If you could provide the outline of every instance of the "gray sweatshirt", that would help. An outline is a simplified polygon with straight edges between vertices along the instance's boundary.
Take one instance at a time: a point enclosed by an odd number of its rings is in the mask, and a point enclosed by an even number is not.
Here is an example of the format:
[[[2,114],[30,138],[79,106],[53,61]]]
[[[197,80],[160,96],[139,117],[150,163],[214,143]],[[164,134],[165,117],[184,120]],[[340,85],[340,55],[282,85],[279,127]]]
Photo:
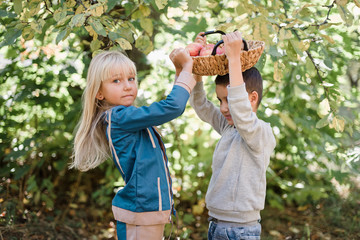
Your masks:
[[[270,124],[258,119],[256,115],[252,110],[245,84],[235,87],[228,87],[228,103],[231,115],[234,122],[234,126],[229,125],[226,119],[221,113],[219,108],[214,106],[206,97],[202,82],[198,82],[192,92],[190,99],[190,104],[195,110],[200,119],[210,124],[222,136],[217,144],[213,155],[212,168],[212,175],[206,195],[206,205],[209,211],[209,215],[220,220],[242,223],[252,222],[260,219],[260,210],[264,209],[265,196],[266,192],[266,170],[269,164],[271,154],[275,148],[276,142]]]

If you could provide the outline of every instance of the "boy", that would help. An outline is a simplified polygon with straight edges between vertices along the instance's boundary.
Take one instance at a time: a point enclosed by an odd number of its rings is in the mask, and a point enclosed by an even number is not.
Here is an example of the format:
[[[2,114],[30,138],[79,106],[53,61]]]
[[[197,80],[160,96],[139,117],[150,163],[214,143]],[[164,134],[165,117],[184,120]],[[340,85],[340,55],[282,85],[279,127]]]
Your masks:
[[[207,100],[201,77],[196,76],[197,83],[191,94],[190,103],[195,110],[200,119],[210,124],[222,136],[214,150],[212,166],[213,173],[208,188],[206,196],[206,205],[209,211],[210,221],[208,239],[260,239],[261,231],[260,212],[264,207],[266,188],[266,169],[269,164],[270,156],[275,147],[276,143],[270,124],[257,118],[256,113],[262,97],[262,79],[260,73],[254,67],[242,73],[241,66],[240,52],[243,47],[241,34],[237,31],[223,36],[224,44],[226,48],[225,53],[229,62],[229,74],[224,76],[216,76],[216,93],[220,103],[220,110]],[[200,32],[196,38],[196,42],[206,42]]]

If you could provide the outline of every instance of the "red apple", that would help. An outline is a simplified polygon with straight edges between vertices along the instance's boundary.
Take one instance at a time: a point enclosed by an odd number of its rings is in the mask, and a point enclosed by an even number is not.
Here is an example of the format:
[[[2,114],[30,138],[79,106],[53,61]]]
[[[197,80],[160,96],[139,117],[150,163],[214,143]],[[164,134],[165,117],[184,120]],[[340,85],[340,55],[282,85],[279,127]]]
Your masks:
[[[207,56],[211,55],[212,52],[214,47],[214,44],[207,44],[206,46],[201,49],[199,56]]]
[[[202,44],[198,43],[190,43],[190,44],[186,46],[186,48],[189,52],[191,57],[192,56],[199,56],[199,53],[202,48],[203,48]]]
[[[218,46],[216,50],[216,55],[221,55],[225,53],[225,46]]]

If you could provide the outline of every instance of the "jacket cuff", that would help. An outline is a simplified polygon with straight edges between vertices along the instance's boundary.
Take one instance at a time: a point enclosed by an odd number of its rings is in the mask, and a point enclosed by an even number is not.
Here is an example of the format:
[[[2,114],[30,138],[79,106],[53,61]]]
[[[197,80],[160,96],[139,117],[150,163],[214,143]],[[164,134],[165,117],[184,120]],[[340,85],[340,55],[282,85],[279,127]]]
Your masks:
[[[196,80],[195,82],[193,75],[191,73],[184,71],[182,71],[176,79],[175,81],[175,85],[178,85],[184,88],[190,93],[196,84]]]

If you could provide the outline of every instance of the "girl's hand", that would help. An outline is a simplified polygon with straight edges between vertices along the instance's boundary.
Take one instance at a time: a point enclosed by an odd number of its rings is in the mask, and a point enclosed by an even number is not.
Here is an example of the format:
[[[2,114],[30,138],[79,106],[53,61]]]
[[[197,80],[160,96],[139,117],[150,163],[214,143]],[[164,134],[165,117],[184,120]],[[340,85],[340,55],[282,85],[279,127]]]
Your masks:
[[[227,34],[222,36],[223,41],[224,39],[225,53],[226,55],[229,61],[230,61],[233,59],[240,59],[240,55],[241,51],[243,48],[242,36],[240,32],[236,31],[235,32],[227,33]]]
[[[204,32],[200,32],[200,34],[199,32],[195,39],[195,42],[198,43],[202,44],[204,47],[206,44],[206,36],[202,36],[203,33],[204,35]]]
[[[177,48],[172,51],[170,55],[170,58],[174,65],[176,69],[176,73],[180,73],[182,71],[186,71],[190,73],[192,73],[193,60],[192,59],[190,56],[189,52],[186,49],[182,48]]]

